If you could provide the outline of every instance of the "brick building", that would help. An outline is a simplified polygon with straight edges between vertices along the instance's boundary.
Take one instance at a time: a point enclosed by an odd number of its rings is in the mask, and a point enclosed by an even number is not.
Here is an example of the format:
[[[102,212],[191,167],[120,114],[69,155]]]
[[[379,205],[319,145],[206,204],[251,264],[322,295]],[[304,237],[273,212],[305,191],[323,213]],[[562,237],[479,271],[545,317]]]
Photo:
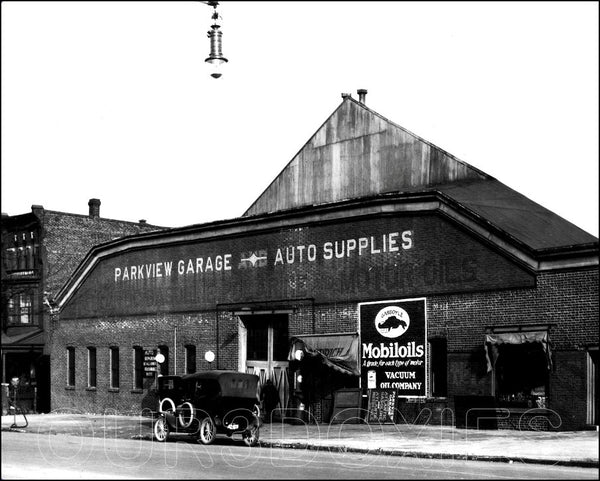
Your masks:
[[[100,217],[100,199],[89,199],[89,216],[47,210],[39,205],[33,205],[30,213],[10,216],[2,213],[2,384],[7,385],[13,377],[21,378],[21,402],[30,410],[46,412],[50,409],[50,396],[49,351],[46,344],[53,298],[87,253],[92,247],[121,237],[159,229],[144,222],[130,222],[108,219]]]
[[[156,374],[182,374],[201,369],[237,369],[273,379],[279,391],[281,406],[289,412],[297,408],[315,421],[330,421],[343,395],[355,400],[345,406],[366,408],[368,418],[413,422],[467,423],[465,408],[493,406],[497,425],[525,429],[578,429],[598,422],[598,239],[487,175],[367,108],[362,90],[358,101],[345,93],[339,106],[242,217],[121,239],[93,248],[57,296],[60,315],[52,330],[52,407],[71,407],[89,411],[154,409]],[[166,361],[154,367],[152,358],[159,351]],[[207,350],[216,354],[213,362],[204,359]]]

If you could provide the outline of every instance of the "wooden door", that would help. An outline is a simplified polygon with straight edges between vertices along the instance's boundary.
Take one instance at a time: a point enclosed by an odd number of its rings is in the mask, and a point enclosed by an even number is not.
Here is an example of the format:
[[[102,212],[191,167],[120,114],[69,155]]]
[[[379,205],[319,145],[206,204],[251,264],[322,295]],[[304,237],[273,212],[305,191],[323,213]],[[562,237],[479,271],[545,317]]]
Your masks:
[[[278,390],[280,403],[279,408],[286,409],[289,401],[288,363],[287,358],[289,347],[288,324],[288,314],[269,314],[267,315],[256,315],[240,316],[243,323],[245,341],[241,347],[241,355],[245,357],[245,369],[247,373],[252,373],[259,376],[259,393],[267,379],[271,380]]]

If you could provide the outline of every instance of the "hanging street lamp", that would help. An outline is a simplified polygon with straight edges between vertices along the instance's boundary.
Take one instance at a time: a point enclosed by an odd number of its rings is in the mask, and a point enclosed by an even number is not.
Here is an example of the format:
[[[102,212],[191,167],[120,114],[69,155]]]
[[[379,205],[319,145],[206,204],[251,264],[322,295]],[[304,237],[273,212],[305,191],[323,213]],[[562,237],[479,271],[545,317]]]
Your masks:
[[[214,78],[218,78],[222,76],[221,68],[228,60],[222,55],[222,33],[220,30],[219,20],[220,16],[216,10],[219,2],[215,1],[209,1],[204,3],[206,3],[214,8],[214,11],[212,15],[212,22],[211,29],[206,33],[210,40],[210,51],[209,55],[205,60],[211,67],[211,76]]]

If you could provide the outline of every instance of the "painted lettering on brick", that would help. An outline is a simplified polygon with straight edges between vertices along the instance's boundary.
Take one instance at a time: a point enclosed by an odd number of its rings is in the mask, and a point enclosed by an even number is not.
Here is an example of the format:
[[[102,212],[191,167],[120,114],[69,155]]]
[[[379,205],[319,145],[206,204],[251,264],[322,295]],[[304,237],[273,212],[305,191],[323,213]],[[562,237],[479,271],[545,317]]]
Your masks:
[[[413,232],[409,230],[360,237],[329,241],[318,244],[313,243],[278,247],[272,250],[272,258],[268,249],[258,249],[240,252],[237,256],[238,261],[236,265],[238,270],[246,269],[263,268],[269,265],[281,266],[314,262],[321,258],[325,261],[400,252],[414,248]],[[114,269],[114,282],[117,283],[176,276],[185,276],[224,272],[233,270],[233,255],[229,253],[209,256],[201,256],[175,260],[116,267]]]

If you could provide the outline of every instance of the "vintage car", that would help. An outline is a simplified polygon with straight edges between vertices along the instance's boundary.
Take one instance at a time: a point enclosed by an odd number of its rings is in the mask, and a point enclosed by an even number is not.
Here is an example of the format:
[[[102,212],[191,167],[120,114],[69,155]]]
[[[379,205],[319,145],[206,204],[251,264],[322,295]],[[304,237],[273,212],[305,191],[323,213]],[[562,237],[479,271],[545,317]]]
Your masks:
[[[158,417],[154,423],[154,434],[156,441],[165,442],[171,433],[181,433],[195,436],[203,444],[213,443],[217,434],[224,434],[231,437],[234,433],[241,434],[243,441],[249,446],[257,445],[259,439],[260,417],[260,405],[257,392],[259,378],[255,375],[223,370],[210,370],[182,376],[158,376],[158,392],[159,398]]]

